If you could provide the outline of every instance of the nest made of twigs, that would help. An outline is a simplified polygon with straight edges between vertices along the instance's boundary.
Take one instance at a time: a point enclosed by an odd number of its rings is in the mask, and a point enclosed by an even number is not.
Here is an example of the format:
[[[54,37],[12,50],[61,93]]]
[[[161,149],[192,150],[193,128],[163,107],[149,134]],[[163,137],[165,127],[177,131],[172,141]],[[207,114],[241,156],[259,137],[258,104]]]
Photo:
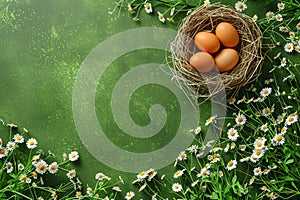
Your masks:
[[[183,19],[179,28],[178,33],[175,39],[171,44],[171,53],[172,63],[170,67],[174,68],[173,74],[179,84],[183,84],[189,88],[192,92],[194,97],[211,97],[223,90],[230,91],[238,91],[238,89],[255,80],[260,73],[261,65],[263,58],[261,50],[262,44],[262,33],[256,23],[249,17],[243,14],[237,12],[221,4],[214,4],[207,7],[203,6],[200,7]],[[239,45],[235,48],[239,54],[239,62],[231,71],[223,73],[200,73],[190,67],[189,61],[190,57],[197,51],[198,51],[194,44],[193,38],[199,31],[205,31],[214,32],[216,27],[221,22],[229,22],[237,29],[240,39]]]

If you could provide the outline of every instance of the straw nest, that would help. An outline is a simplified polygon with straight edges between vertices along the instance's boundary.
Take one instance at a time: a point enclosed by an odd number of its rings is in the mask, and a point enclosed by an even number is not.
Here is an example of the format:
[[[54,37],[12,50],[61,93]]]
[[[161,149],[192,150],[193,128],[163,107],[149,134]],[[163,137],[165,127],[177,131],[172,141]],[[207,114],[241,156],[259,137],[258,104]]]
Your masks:
[[[262,44],[262,34],[258,26],[253,22],[251,18],[235,11],[221,4],[214,4],[207,7],[202,6],[183,19],[180,25],[177,36],[171,44],[171,53],[172,63],[170,66],[173,70],[173,74],[179,84],[184,84],[188,89],[195,98],[204,97],[209,98],[223,91],[237,91],[242,87],[256,79],[260,73],[263,58],[261,50]],[[201,31],[205,31],[214,32],[216,27],[221,22],[229,22],[237,29],[240,37],[240,44],[235,48],[239,54],[239,63],[230,71],[221,74],[217,72],[207,73],[200,73],[195,70],[193,70],[189,64],[189,59],[194,53],[198,51],[194,44],[194,36]]]

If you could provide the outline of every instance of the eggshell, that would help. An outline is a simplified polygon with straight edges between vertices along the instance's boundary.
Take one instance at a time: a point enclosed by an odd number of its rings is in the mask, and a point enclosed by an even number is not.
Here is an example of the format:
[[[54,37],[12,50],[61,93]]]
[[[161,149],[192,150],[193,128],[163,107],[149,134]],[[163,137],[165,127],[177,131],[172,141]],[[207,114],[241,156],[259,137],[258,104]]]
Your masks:
[[[213,57],[208,53],[204,52],[199,52],[195,54],[190,58],[190,63],[191,67],[195,69],[196,70],[201,73],[205,73],[211,71],[214,67],[215,65]]]
[[[235,47],[238,45],[240,38],[237,30],[234,26],[227,22],[222,22],[218,24],[215,31],[216,35],[220,41],[223,46],[228,47]]]
[[[236,50],[228,48],[221,50],[215,57],[215,61],[217,68],[219,71],[220,72],[224,72],[229,71],[235,67],[239,60],[238,52]]]
[[[220,47],[220,43],[218,38],[217,38],[215,34],[208,32],[201,32],[197,33],[194,39],[195,41],[195,43],[199,50],[204,51],[210,53],[214,53],[218,51]]]

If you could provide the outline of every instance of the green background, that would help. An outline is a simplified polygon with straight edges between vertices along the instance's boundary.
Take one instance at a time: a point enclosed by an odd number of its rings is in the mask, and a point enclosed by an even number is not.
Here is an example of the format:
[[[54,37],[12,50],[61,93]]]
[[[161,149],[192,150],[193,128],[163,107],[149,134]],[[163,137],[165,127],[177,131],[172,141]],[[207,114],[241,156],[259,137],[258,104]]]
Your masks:
[[[157,15],[148,15],[142,9],[139,22],[134,22],[131,15],[124,9],[117,18],[118,11],[112,14],[108,14],[114,7],[113,1],[95,0],[30,0],[24,1],[0,0],[0,58],[0,116],[4,121],[17,124],[21,127],[26,127],[30,132],[30,136],[37,138],[40,148],[53,151],[60,160],[64,152],[68,153],[74,149],[80,152],[80,160],[75,166],[84,184],[94,184],[94,174],[100,171],[116,179],[120,175],[125,179],[126,183],[122,188],[125,192],[133,187],[130,183],[137,175],[116,171],[107,167],[92,157],[82,144],[77,134],[72,116],[72,93],[77,71],[88,54],[102,41],[117,33],[127,30],[144,26],[151,27],[166,27],[176,30],[179,19],[185,16],[178,16],[173,24],[162,24],[158,19]],[[154,62],[163,63],[165,58],[165,53],[158,50],[139,50],[121,57],[114,62],[105,73],[98,86],[96,98],[96,107],[99,120],[104,129],[112,140],[122,148],[134,150],[138,152],[143,150],[142,146],[132,146],[132,141],[128,140],[126,136],[119,133],[118,128],[111,118],[105,115],[111,115],[109,104],[111,91],[118,78],[129,69],[144,63]],[[148,147],[158,148],[163,146],[173,136],[180,118],[179,106],[173,94],[164,88],[152,85],[140,88],[134,95],[130,103],[132,117],[139,125],[145,125],[149,122],[148,111],[150,105],[158,102],[165,106],[168,112],[173,114],[168,115],[169,128],[165,130],[165,135],[150,143]],[[251,16],[256,13],[261,18],[267,10],[263,2],[254,0],[246,2],[248,6],[247,13]],[[204,112],[210,109],[209,105],[205,104],[199,108]],[[234,7],[235,1],[221,1]],[[211,113],[201,115],[202,123]],[[170,171],[173,167],[162,169],[160,174]],[[163,8],[155,8],[154,11],[163,11]]]

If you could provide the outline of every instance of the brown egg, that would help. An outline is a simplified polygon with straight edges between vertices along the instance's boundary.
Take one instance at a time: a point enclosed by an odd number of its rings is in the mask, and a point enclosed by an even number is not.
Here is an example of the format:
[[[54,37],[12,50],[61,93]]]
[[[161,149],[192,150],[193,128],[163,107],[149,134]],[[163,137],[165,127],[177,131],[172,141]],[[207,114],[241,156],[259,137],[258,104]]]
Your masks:
[[[208,32],[201,32],[197,33],[194,39],[195,41],[195,43],[199,50],[204,51],[210,53],[214,53],[218,51],[220,47],[220,43],[218,38],[217,38],[215,34]]]
[[[236,47],[238,44],[240,39],[239,36],[237,29],[232,25],[230,23],[224,22],[222,22],[217,25],[215,33],[218,38],[223,46],[228,47]]]
[[[203,73],[211,71],[214,67],[215,65],[213,57],[208,53],[204,52],[199,52],[195,54],[190,58],[190,63],[191,67],[198,71],[198,72]]]
[[[238,52],[236,50],[228,48],[226,48],[219,52],[215,57],[215,61],[217,68],[220,72],[224,72],[229,71],[235,67],[239,60]]]

